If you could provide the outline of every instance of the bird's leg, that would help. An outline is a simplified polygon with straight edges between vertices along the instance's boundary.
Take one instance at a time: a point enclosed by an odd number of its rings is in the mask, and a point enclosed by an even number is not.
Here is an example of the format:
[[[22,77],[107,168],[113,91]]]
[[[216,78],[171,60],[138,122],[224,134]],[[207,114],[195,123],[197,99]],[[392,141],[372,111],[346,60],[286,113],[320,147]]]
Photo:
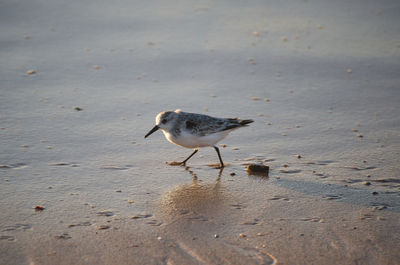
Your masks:
[[[193,150],[195,151],[188,157],[183,161],[179,164],[184,165],[185,165],[188,160],[199,151],[198,150],[197,148]]]
[[[219,171],[218,176],[216,180],[216,186],[220,184],[219,183],[221,179],[222,173],[224,169],[224,167],[221,167]]]
[[[218,155],[218,157],[220,161],[220,168],[224,168],[224,164],[221,157],[220,152],[218,147],[214,146],[213,146],[216,151]]]

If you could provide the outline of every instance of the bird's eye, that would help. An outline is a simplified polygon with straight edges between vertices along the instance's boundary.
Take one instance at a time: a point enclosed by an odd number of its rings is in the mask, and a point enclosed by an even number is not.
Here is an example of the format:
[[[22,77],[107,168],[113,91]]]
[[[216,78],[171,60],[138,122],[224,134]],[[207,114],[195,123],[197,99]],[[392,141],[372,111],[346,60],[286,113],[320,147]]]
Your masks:
[[[165,124],[167,121],[168,120],[164,119],[160,122],[163,124]]]

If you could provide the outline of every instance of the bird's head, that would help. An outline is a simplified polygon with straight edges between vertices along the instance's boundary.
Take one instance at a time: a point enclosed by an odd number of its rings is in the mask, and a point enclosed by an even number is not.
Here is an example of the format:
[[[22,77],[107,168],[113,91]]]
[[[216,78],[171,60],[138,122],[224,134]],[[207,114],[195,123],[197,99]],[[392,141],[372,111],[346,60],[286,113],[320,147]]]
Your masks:
[[[146,138],[153,133],[159,129],[165,130],[166,131],[170,131],[170,129],[172,129],[175,120],[177,119],[178,113],[177,111],[173,112],[174,111],[164,111],[166,112],[162,112],[157,115],[155,121],[156,121],[156,125],[145,135],[145,139]]]

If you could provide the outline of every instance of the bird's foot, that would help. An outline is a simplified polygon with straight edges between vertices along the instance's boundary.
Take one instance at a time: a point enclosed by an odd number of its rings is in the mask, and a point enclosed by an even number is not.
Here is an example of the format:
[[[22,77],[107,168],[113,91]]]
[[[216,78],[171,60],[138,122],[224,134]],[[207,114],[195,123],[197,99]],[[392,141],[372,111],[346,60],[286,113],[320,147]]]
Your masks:
[[[221,169],[225,167],[225,165],[221,165],[220,163],[216,164],[208,164],[207,166],[217,169]]]
[[[185,166],[185,164],[186,163],[182,162],[170,161],[172,162],[167,162],[165,163],[171,166]]]

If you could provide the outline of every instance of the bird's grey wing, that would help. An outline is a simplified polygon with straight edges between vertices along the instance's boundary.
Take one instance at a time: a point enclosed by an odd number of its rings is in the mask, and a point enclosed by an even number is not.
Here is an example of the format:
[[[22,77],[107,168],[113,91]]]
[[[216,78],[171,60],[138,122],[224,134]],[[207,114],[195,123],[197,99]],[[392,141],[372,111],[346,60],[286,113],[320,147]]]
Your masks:
[[[184,126],[186,130],[199,135],[203,136],[223,131],[235,128],[241,126],[238,120],[232,119],[215,118],[210,116],[202,115],[196,115],[186,119]]]
[[[251,123],[254,121],[252,120],[243,120],[236,118],[230,118],[226,119],[220,118],[215,118],[219,121],[217,122],[220,126],[218,127],[216,132],[228,130],[233,129],[240,127],[248,126],[247,124]]]

